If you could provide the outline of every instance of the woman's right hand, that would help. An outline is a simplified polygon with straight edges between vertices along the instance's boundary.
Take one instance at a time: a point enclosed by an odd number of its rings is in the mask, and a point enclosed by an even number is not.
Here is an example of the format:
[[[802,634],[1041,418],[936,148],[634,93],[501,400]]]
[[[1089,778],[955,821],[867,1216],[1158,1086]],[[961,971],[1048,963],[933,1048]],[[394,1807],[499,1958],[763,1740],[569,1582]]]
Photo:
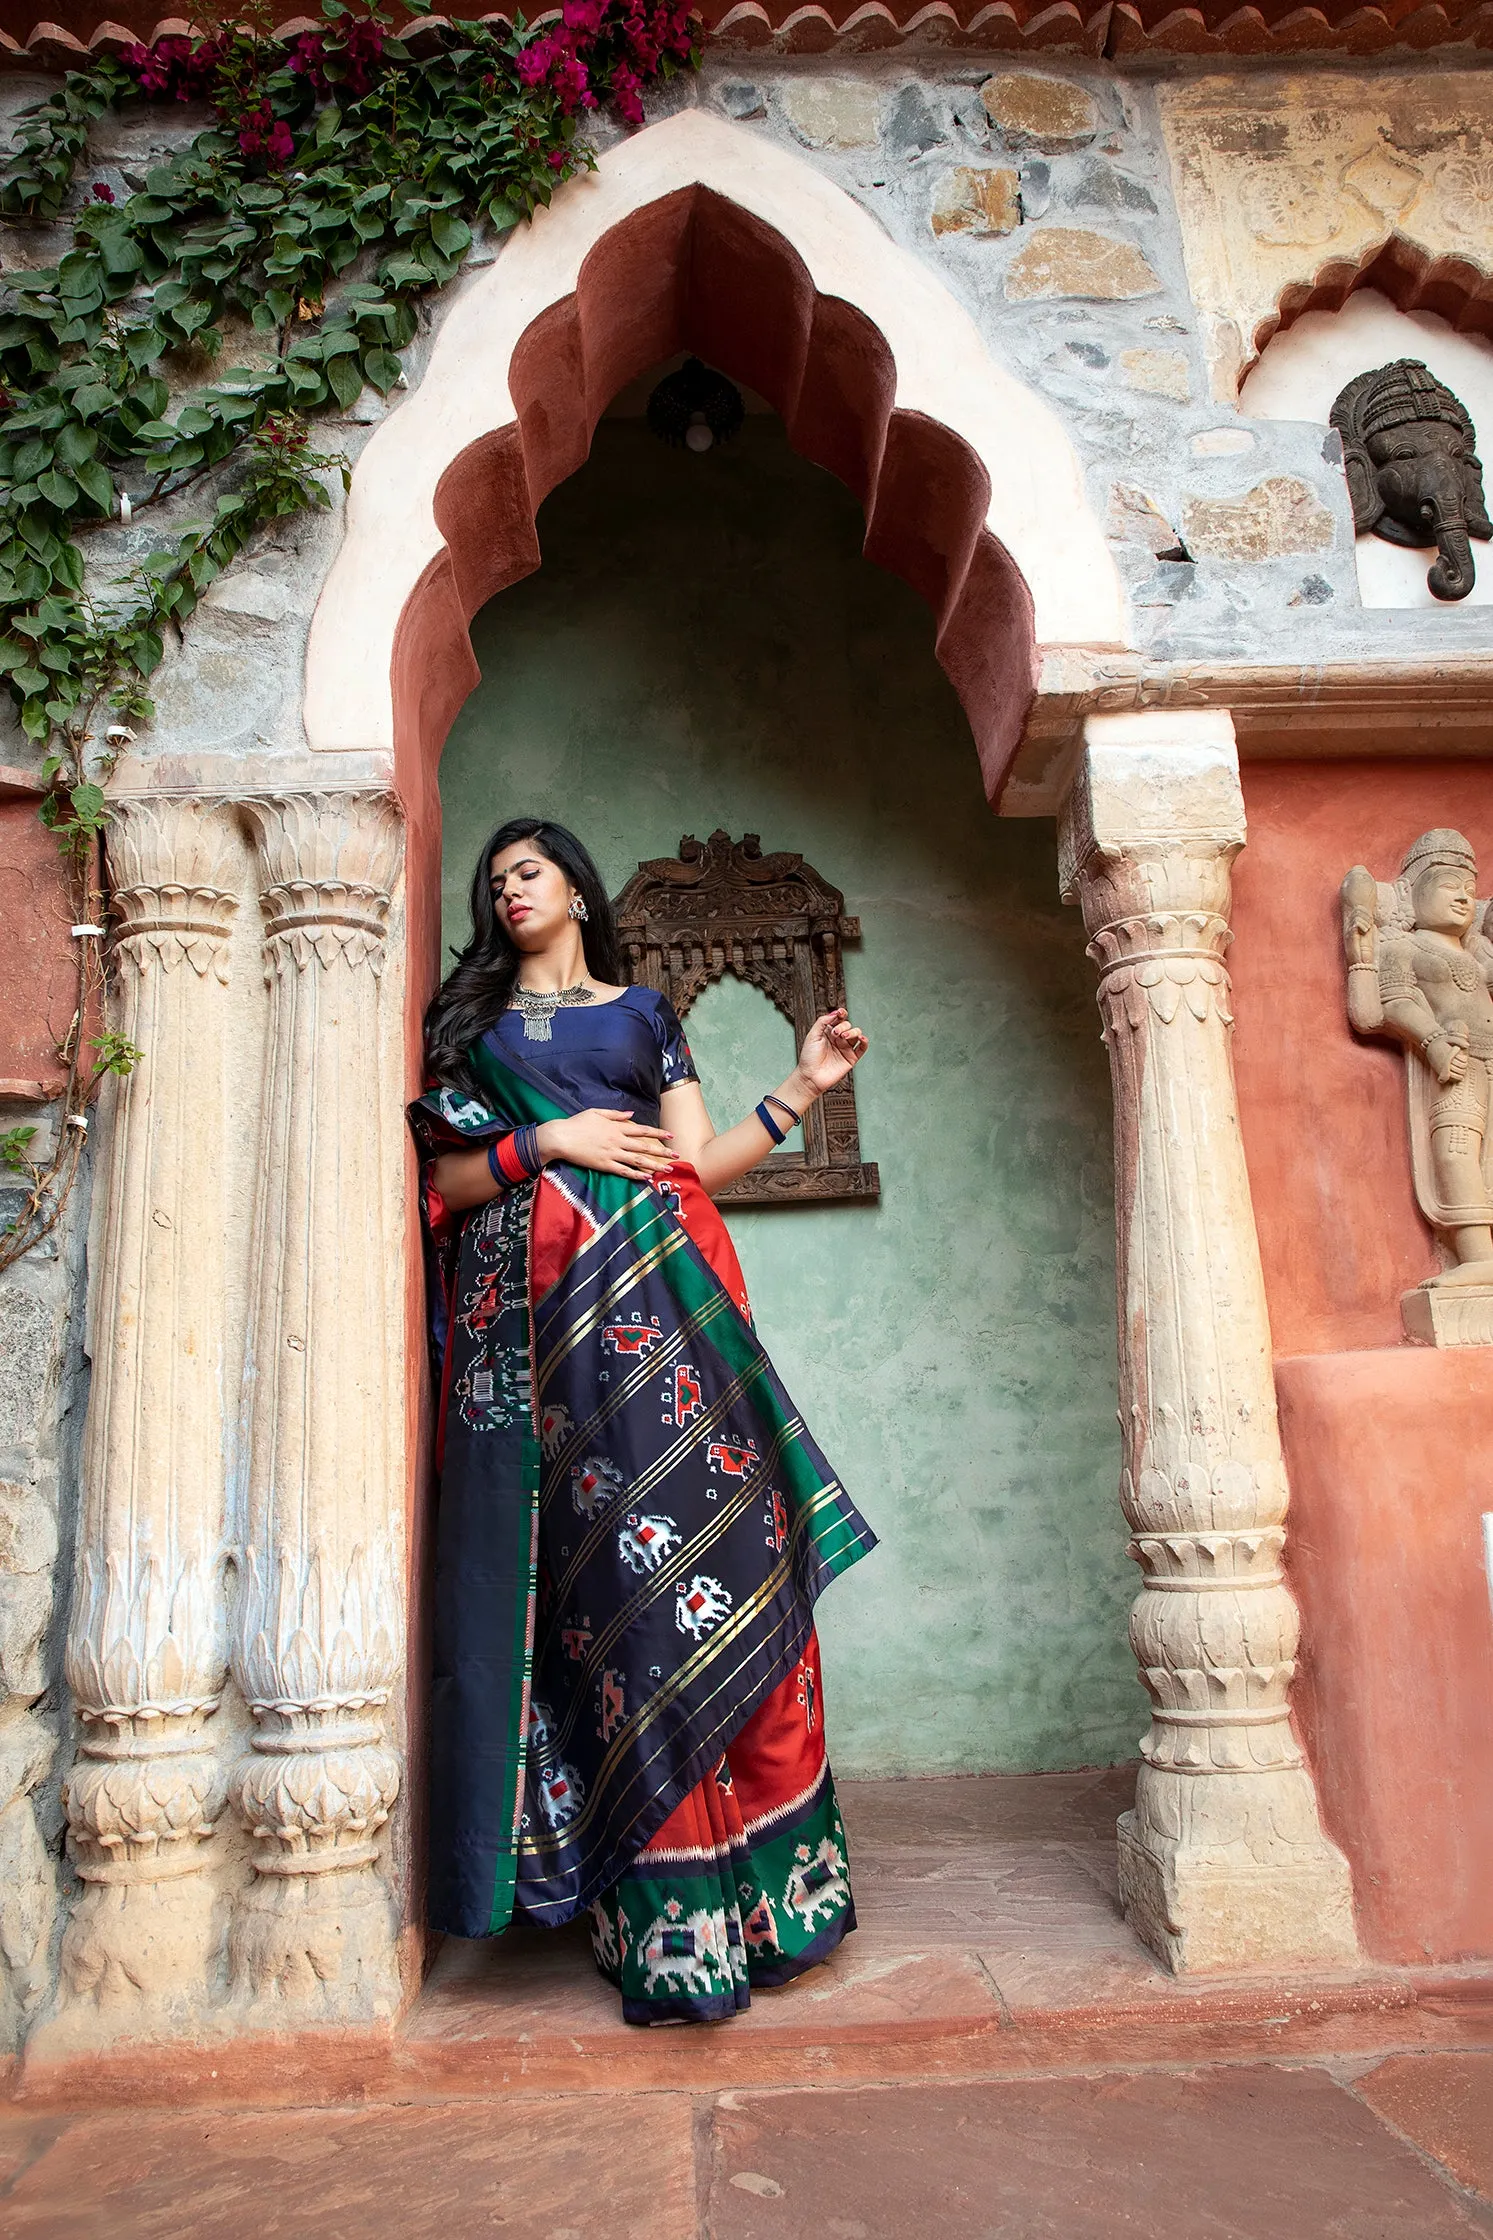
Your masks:
[[[596,1108],[569,1117],[540,1124],[537,1133],[538,1148],[546,1161],[557,1159],[590,1170],[646,1181],[672,1162],[671,1135],[658,1127],[637,1123],[630,1111]]]

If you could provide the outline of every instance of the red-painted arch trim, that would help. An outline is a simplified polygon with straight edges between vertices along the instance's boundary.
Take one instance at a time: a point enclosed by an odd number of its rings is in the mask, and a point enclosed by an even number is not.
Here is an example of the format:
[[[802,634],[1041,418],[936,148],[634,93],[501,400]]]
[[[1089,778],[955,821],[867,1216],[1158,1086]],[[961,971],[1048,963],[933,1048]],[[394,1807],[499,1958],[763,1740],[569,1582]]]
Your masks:
[[[478,678],[467,625],[486,600],[540,565],[535,514],[549,492],[585,461],[596,422],[609,399],[638,374],[687,346],[757,390],[778,410],[796,450],[844,479],[866,510],[866,556],[904,578],[933,611],[937,656],[965,706],[992,799],[1005,780],[1034,691],[1036,670],[1032,600],[1016,563],[984,526],[991,490],[983,463],[964,440],[939,422],[895,406],[896,368],[881,332],[851,304],[818,293],[801,258],[775,230],[708,188],[692,186],[667,196],[615,225],[583,260],[574,293],[541,313],[521,336],[507,374],[516,420],[467,447],[440,478],[433,510],[446,547],[425,571],[406,604],[395,635],[392,677],[398,781],[411,814],[412,1002],[424,1004],[436,966],[438,760],[451,722]]]

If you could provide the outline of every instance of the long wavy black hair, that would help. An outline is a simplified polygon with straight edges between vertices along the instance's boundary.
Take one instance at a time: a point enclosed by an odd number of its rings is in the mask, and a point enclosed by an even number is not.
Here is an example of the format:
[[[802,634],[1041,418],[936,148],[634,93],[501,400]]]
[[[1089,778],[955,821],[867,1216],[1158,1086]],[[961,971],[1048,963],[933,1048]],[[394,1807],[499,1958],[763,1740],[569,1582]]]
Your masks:
[[[481,1093],[468,1059],[469,1049],[508,1007],[518,974],[519,956],[495,906],[489,885],[493,856],[518,841],[531,840],[538,851],[561,870],[584,902],[587,914],[581,930],[587,971],[597,980],[619,986],[624,977],[613,909],[599,872],[588,850],[568,829],[542,818],[520,817],[504,822],[486,841],[479,856],[470,891],[472,934],[427,1010],[424,1023],[427,1069],[436,1081],[474,1095]]]

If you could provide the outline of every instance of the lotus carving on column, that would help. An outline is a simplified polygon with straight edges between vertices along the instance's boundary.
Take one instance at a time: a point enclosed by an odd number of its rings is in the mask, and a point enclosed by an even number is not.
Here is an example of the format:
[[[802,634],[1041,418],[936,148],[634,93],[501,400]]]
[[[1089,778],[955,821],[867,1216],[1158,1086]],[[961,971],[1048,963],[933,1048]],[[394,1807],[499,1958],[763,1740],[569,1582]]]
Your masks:
[[[381,972],[387,931],[388,893],[370,886],[336,881],[294,881],[267,889],[263,898],[268,936],[280,968],[287,953],[298,970],[305,970],[313,957],[326,969],[344,959],[353,967],[367,963],[376,977]]]
[[[225,1776],[210,1754],[178,1742],[162,1746],[170,1753],[154,1760],[83,1757],[69,1772],[64,1787],[71,1837],[97,1846],[102,1854],[149,1850],[209,1838],[228,1791]]]
[[[168,973],[184,961],[202,978],[211,970],[224,986],[229,980],[226,939],[237,901],[232,893],[210,886],[166,885],[115,889],[114,903],[122,921],[112,954],[122,963],[143,973],[153,961]]]
[[[241,1594],[235,1667],[240,1686],[253,1712],[326,1712],[383,1706],[403,1661],[400,1599],[388,1546],[357,1549],[345,1563],[320,1550],[308,1554],[285,1551],[268,1564],[252,1549],[239,1556]]]
[[[205,1558],[168,1559],[135,1550],[101,1555],[86,1549],[80,1558],[77,1592],[66,1658],[66,1676],[83,1718],[113,1720],[186,1715],[216,1709],[228,1660],[217,1585],[219,1562]]]
[[[1248,1460],[1228,1457],[1218,1462],[1184,1462],[1171,1474],[1148,1464],[1134,1478],[1128,1469],[1122,1474],[1121,1499],[1126,1519],[1137,1534],[1232,1534],[1279,1523],[1287,1513],[1288,1490],[1283,1461],[1275,1457]]]
[[[1088,953],[1102,974],[1102,998],[1111,1021],[1138,1030],[1150,1014],[1169,1026],[1183,1007],[1201,1024],[1216,1014],[1226,1026],[1233,1023],[1227,997],[1228,975],[1220,954],[1230,938],[1228,923],[1214,912],[1152,913],[1142,918],[1121,918],[1104,927],[1089,945]]]
[[[335,1850],[338,1868],[366,1863],[376,1855],[373,1845],[349,1847],[345,1838],[373,1837],[388,1818],[398,1792],[400,1768],[393,1752],[377,1743],[376,1731],[365,1727],[329,1736],[324,1729],[284,1732],[274,1755],[258,1756],[244,1763],[234,1784],[235,1803],[252,1837],[277,1841],[291,1848],[283,1863],[259,1861],[261,1872],[294,1871],[290,1860],[307,1852]]]

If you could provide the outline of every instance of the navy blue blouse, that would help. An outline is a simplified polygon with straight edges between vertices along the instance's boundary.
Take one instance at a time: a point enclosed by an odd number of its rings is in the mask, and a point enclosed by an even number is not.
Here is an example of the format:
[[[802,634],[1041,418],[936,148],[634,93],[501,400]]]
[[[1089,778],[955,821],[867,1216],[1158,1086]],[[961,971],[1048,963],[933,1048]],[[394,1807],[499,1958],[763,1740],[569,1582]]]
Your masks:
[[[626,1107],[641,1124],[658,1125],[662,1091],[698,1077],[681,1024],[668,999],[652,989],[632,985],[618,998],[557,1008],[551,1019],[551,1041],[534,1041],[525,1036],[523,1016],[516,1008],[504,1012],[491,1032],[500,1050],[524,1061],[529,1069],[551,1080],[560,1096],[577,1110]]]

